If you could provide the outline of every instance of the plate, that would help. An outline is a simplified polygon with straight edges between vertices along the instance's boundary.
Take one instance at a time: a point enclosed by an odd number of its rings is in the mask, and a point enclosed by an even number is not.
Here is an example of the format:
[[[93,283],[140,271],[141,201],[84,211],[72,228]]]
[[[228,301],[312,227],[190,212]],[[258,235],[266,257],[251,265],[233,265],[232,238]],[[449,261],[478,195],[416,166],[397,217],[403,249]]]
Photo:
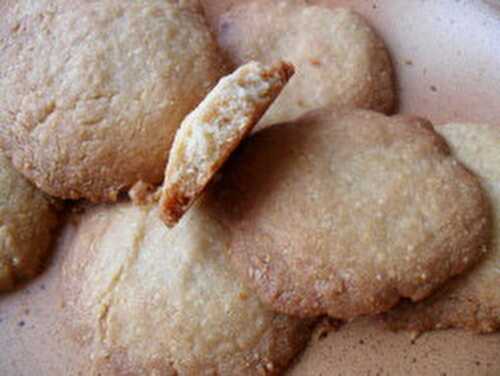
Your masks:
[[[453,121],[488,122],[500,125],[500,2],[475,0],[350,0],[320,0],[308,2],[332,6],[350,6],[365,16],[384,39],[390,51],[396,72],[399,100],[398,112],[417,114],[428,118],[435,123]],[[384,332],[377,323],[364,318],[348,325],[307,350],[290,375],[317,375],[320,370],[329,375],[356,375],[368,373],[419,375],[500,375],[500,359],[497,355],[500,348],[500,333],[484,336],[453,330],[426,334],[414,342],[405,332],[396,334]],[[61,315],[64,310],[60,281],[60,260],[73,234],[74,224],[70,223],[59,240],[50,264],[43,274],[23,288],[12,293],[0,296],[0,373],[4,376],[44,376],[75,375],[81,358],[78,351],[71,341],[65,340],[60,327]],[[225,0],[204,0],[208,20],[214,22],[219,14],[238,1]],[[310,364],[320,365],[314,371]]]

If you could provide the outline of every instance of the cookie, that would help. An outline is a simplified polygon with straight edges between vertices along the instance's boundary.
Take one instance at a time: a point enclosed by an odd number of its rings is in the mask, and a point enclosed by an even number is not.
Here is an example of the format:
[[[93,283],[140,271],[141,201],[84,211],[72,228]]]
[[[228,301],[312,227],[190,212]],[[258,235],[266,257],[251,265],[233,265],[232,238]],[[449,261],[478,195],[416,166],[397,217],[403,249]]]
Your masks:
[[[13,289],[17,281],[24,280],[32,277],[40,270],[41,264],[51,245],[54,231],[57,225],[57,213],[48,198],[13,168],[10,162],[3,153],[0,153],[0,282],[0,291],[5,291]]]
[[[307,5],[305,1],[262,0],[258,1],[243,2],[229,10],[218,19],[216,28],[219,43],[230,61],[237,65],[253,60],[269,63],[281,59],[291,62],[296,68],[296,73],[281,95],[271,107],[258,126],[291,120],[309,111],[325,106],[334,105],[338,107],[360,107],[385,112],[391,111],[394,106],[395,99],[392,67],[388,53],[382,41],[368,24],[357,14],[350,10],[341,8],[334,9],[315,5]]]
[[[186,117],[176,135],[171,149],[167,166],[160,204],[162,219],[170,227],[174,226],[219,169],[232,152],[253,128],[266,110],[279,94],[294,72],[292,66],[284,62],[279,62],[269,67],[253,61],[239,68],[229,76],[223,78],[195,110]]]
[[[400,116],[391,117],[365,110],[343,113],[325,111],[313,112],[292,123],[280,124],[260,131],[243,143],[227,164],[210,200],[211,209],[231,232],[230,260],[237,271],[265,302],[278,311],[304,317],[324,314],[343,319],[385,311],[393,306],[403,297],[417,301],[423,299],[450,277],[462,272],[478,260],[489,237],[490,225],[488,202],[477,179],[451,156],[446,143],[433,129],[432,125],[423,119]]]
[[[155,184],[161,182],[168,151],[177,129],[185,115],[193,109],[223,74],[222,60],[215,41],[201,15],[172,1],[76,1],[46,0],[35,2],[24,0],[5,2],[2,6],[2,17],[0,25],[0,144],[12,160],[16,168],[43,190],[51,195],[68,199],[86,198],[92,201],[114,201],[119,191],[129,188],[138,181]]]
[[[452,327],[465,328],[481,332],[490,332],[500,329],[500,128],[496,126],[475,124],[448,124],[437,127],[438,131],[447,139],[454,153],[462,163],[479,176],[482,184],[487,193],[492,205],[494,227],[492,240],[484,257],[480,263],[465,275],[458,277],[444,286],[439,292],[428,299],[416,305],[408,304],[403,304],[388,314],[387,321],[394,330],[402,328],[419,331]]]
[[[229,267],[225,249],[227,245],[227,231],[211,217],[199,200],[171,231],[160,221],[158,207],[136,206],[126,203],[94,208],[83,215],[73,242],[63,263],[63,282],[67,295],[65,301],[72,310],[68,318],[70,333],[82,346],[82,352],[90,353],[89,364],[94,374],[223,375],[238,375],[279,374],[297,352],[304,346],[308,336],[309,323],[274,313],[265,307],[252,292],[243,286]]]

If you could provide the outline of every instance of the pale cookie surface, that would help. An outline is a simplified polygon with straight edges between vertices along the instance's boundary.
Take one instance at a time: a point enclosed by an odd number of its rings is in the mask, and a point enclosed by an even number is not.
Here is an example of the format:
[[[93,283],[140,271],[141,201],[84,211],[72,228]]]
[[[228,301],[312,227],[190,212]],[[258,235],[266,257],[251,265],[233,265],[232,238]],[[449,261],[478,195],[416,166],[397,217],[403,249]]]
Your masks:
[[[253,293],[241,284],[237,276],[229,268],[226,254],[227,232],[197,203],[173,230],[167,229],[160,219],[157,208],[139,207],[126,203],[105,207],[97,207],[84,214],[63,266],[63,283],[67,293],[66,304],[74,309],[68,319],[72,334],[90,351],[89,361],[94,364],[92,372],[110,375],[136,374],[167,375],[244,375],[277,374],[305,344],[308,337],[308,326],[299,320],[276,314],[265,308]]]
[[[56,213],[48,198],[15,170],[4,154],[0,153],[0,291],[5,291],[14,288],[16,281],[32,277],[39,271],[43,258],[49,250],[52,241],[53,233],[57,223]]]
[[[394,104],[394,86],[390,59],[382,41],[359,15],[349,10],[340,8],[334,9],[313,5],[308,5],[303,1],[264,0],[260,1],[243,2],[220,17],[217,28],[218,40],[223,50],[232,62],[237,65],[253,60],[269,63],[281,59],[291,62],[296,68],[296,73],[281,95],[271,107],[259,124],[263,125],[292,120],[310,110],[329,105],[368,108],[384,112],[390,111]]]
[[[171,1],[82,1],[45,0],[39,1],[7,1],[0,4],[0,144],[12,159],[15,167],[50,195],[72,199],[85,198],[95,201],[114,201],[119,191],[130,187],[139,180],[149,183],[161,183],[167,154],[177,128],[185,115],[197,105],[222,74],[220,54],[202,16]]]
[[[258,132],[241,145],[227,165],[210,201],[216,214],[232,233],[230,252],[232,263],[263,300],[278,311],[303,316],[312,316],[326,313],[334,317],[346,318],[388,310],[403,297],[420,300],[449,278],[473,264],[481,254],[481,248],[487,241],[490,228],[488,204],[477,179],[452,157],[445,142],[426,120],[406,117],[389,117],[363,109],[343,114],[327,111],[311,113],[292,123],[280,124]]]
[[[492,240],[485,256],[478,265],[465,275],[457,277],[436,294],[416,305],[405,304],[389,314],[388,321],[393,328],[404,328],[418,331],[441,328],[453,327],[466,328],[482,332],[488,332],[500,329],[500,127],[482,124],[448,124],[435,128],[447,139],[456,157],[472,171],[479,176],[483,187],[486,191],[492,205],[494,226]]]
[[[268,67],[253,61],[239,68],[229,76],[224,77],[195,110],[186,117],[176,135],[171,150],[166,170],[160,205],[162,218],[168,226],[174,226],[219,169],[232,152],[253,128],[267,109],[279,94],[293,74],[293,67],[285,62],[279,62]]]

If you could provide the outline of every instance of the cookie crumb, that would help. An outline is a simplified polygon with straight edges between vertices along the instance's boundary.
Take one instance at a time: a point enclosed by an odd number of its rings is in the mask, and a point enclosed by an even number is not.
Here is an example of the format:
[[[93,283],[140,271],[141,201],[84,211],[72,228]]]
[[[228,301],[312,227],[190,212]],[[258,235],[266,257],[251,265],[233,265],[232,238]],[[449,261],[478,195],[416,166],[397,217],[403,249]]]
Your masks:
[[[242,301],[244,301],[248,299],[249,297],[247,293],[245,292],[240,292],[239,297]]]
[[[156,201],[155,191],[156,193],[156,187],[151,184],[145,182],[140,180],[129,190],[128,194],[134,205],[141,206],[147,205],[152,203]]]

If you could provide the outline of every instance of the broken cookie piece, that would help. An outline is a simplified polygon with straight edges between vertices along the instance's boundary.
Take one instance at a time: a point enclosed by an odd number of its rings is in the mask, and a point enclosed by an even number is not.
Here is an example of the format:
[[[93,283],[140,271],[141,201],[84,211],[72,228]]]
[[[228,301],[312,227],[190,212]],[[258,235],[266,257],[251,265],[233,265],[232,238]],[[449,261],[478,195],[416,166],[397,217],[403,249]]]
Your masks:
[[[186,117],[176,135],[167,164],[163,189],[160,203],[162,220],[170,227],[174,226],[236,147],[253,128],[284,87],[294,72],[293,66],[282,61],[271,66],[267,66],[256,62],[251,62],[241,67],[230,75],[222,79],[197,108]]]

